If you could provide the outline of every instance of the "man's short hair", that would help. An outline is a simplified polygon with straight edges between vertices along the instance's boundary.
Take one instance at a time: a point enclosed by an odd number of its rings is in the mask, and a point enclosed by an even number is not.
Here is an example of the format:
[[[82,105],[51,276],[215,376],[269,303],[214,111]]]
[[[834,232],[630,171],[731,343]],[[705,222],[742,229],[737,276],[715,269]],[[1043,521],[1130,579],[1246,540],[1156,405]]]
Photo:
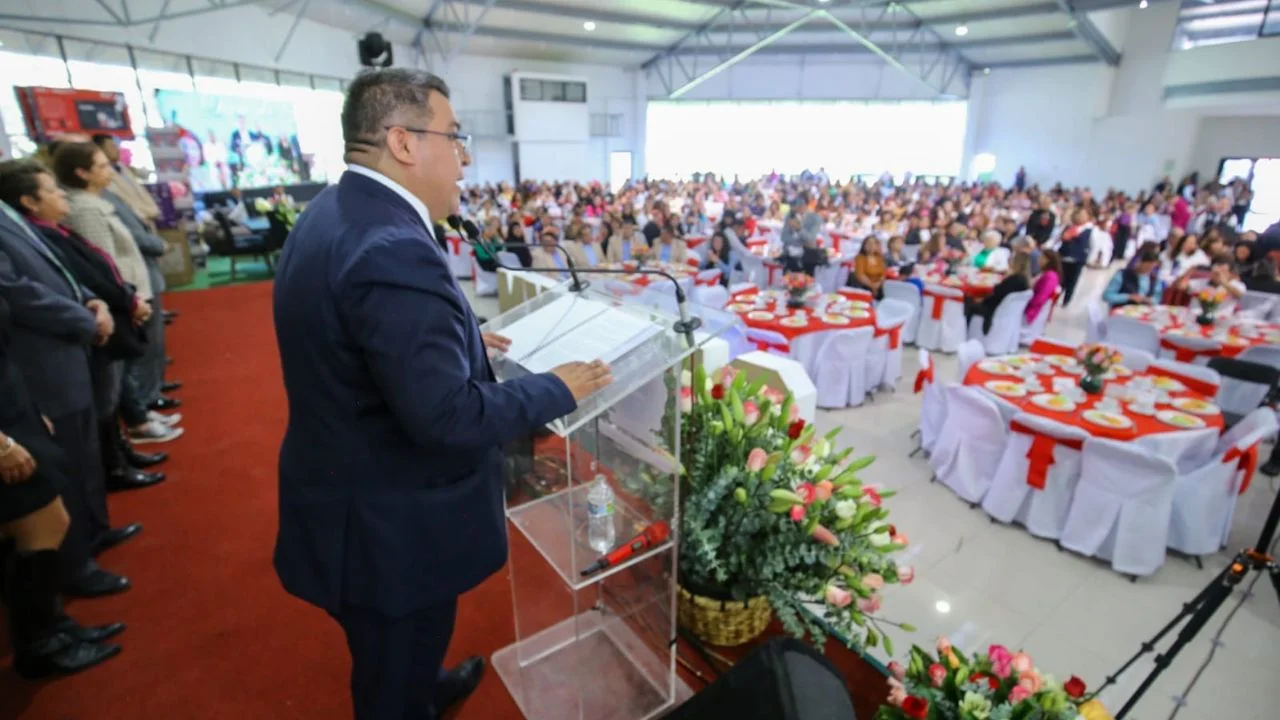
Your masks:
[[[1145,245],[1139,249],[1136,261],[1136,263],[1140,263],[1159,262],[1159,253],[1158,246],[1149,246]]]
[[[384,128],[404,109],[411,108],[422,113],[430,120],[429,97],[435,91],[448,98],[450,93],[447,85],[443,79],[429,72],[400,68],[366,70],[359,74],[348,86],[341,116],[344,143],[366,144],[377,141],[385,132]]]
[[[90,138],[94,144],[100,147],[104,146],[109,141],[115,141],[115,137],[113,135],[105,134],[95,134]]]
[[[1211,266],[1222,265],[1226,265],[1231,266],[1234,262],[1233,258],[1229,253],[1223,252],[1214,255],[1211,259]]]

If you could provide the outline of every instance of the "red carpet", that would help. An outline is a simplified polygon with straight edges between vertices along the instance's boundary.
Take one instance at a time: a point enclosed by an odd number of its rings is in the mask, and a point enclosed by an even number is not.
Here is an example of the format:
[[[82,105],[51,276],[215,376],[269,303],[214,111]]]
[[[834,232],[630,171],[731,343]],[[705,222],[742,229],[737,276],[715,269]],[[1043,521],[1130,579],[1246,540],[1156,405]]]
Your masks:
[[[287,416],[271,320],[269,283],[169,294],[166,301],[183,315],[169,328],[170,378],[181,379],[185,436],[165,447],[173,456],[163,467],[170,480],[155,488],[111,496],[112,523],[144,522],[144,533],[100,558],[104,567],[128,575],[135,587],[118,597],[69,603],[69,612],[86,625],[122,619],[130,628],[117,640],[126,648],[120,657],[78,676],[44,683],[21,682],[0,660],[0,720],[114,720],[119,717],[146,720],[344,720],[351,717],[347,683],[349,663],[341,630],[322,612],[284,593],[270,565],[276,522],[276,459]],[[461,600],[449,663],[475,653],[487,657],[513,640],[510,585],[501,572]],[[521,717],[497,674],[490,672],[454,719],[497,720]],[[853,677],[871,669],[846,652],[837,662]],[[876,697],[883,696],[883,679],[873,676]],[[513,552],[530,552],[528,546],[516,546]]]

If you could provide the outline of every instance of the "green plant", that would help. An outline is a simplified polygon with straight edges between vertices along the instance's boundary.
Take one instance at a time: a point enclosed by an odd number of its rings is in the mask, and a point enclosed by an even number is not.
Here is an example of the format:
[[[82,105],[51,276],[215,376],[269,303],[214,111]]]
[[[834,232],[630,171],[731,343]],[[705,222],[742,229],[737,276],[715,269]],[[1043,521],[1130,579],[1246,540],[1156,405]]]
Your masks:
[[[798,418],[793,396],[725,368],[712,380],[700,371],[685,377],[681,393],[680,580],[689,591],[741,600],[764,595],[788,632],[823,646],[828,629],[855,647],[883,642],[892,654],[892,644],[884,626],[912,627],[880,618],[880,589],[888,583],[910,583],[915,573],[910,567],[899,567],[890,554],[906,546],[906,538],[887,522],[888,511],[881,503],[895,493],[864,483],[858,473],[875,461],[871,456],[853,458],[853,448],[834,449],[840,427],[818,438],[815,427]],[[804,602],[820,603],[823,613],[817,618],[804,608]]]

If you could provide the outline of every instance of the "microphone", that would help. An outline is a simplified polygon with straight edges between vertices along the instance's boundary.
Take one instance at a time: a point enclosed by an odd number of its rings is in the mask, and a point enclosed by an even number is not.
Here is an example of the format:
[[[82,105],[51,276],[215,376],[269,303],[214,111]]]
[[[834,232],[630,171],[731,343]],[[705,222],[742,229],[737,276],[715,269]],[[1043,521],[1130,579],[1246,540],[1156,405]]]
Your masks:
[[[580,281],[576,273],[610,275],[644,274],[660,276],[670,281],[676,298],[679,320],[672,326],[675,330],[685,336],[690,348],[697,347],[692,332],[702,325],[701,319],[689,313],[687,297],[676,278],[666,271],[650,268],[637,268],[633,270],[602,268],[576,268],[566,249],[559,242],[553,246],[564,254],[572,280],[570,289],[579,293],[587,287],[587,283]],[[564,268],[514,267],[504,264],[495,255],[494,261],[497,266],[510,271],[531,271],[552,272],[565,270]],[[522,243],[486,243],[485,247],[506,250],[531,247]],[[463,238],[466,242],[474,247],[479,244],[478,240]]]
[[[646,527],[643,531],[624,544],[603,556],[589,567],[581,571],[581,576],[587,576],[617,565],[634,556],[659,545],[668,538],[670,530],[668,524],[664,521],[660,521]]]

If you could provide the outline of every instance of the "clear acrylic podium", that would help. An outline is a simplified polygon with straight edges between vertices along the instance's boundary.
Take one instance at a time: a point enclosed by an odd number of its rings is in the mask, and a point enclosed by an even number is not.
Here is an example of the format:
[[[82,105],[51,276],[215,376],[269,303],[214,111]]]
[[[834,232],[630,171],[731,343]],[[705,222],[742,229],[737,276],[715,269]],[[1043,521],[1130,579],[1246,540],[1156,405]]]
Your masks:
[[[614,383],[585,399],[574,413],[551,424],[544,433],[509,450],[506,462],[506,509],[511,547],[509,570],[514,609],[515,642],[493,654],[491,662],[525,716],[531,720],[637,720],[660,716],[692,694],[676,676],[675,646],[677,469],[681,372],[693,350],[673,328],[677,318],[633,301],[616,283],[604,282],[577,294],[560,285],[487,322],[487,331],[521,330],[526,343],[494,361],[494,372],[503,380],[520,376],[538,365],[527,351],[530,325],[537,325],[536,338],[558,362],[568,354],[586,352],[584,338],[574,330],[593,321],[585,318],[603,306],[609,310],[609,327],[642,327],[641,340],[632,339],[610,352]],[[616,548],[654,522],[665,521],[673,528],[669,539],[603,571],[584,578],[580,572],[601,557],[587,543],[587,491],[597,473],[606,477],[615,495]],[[704,323],[695,342],[715,336],[732,322],[732,315],[696,308]]]

